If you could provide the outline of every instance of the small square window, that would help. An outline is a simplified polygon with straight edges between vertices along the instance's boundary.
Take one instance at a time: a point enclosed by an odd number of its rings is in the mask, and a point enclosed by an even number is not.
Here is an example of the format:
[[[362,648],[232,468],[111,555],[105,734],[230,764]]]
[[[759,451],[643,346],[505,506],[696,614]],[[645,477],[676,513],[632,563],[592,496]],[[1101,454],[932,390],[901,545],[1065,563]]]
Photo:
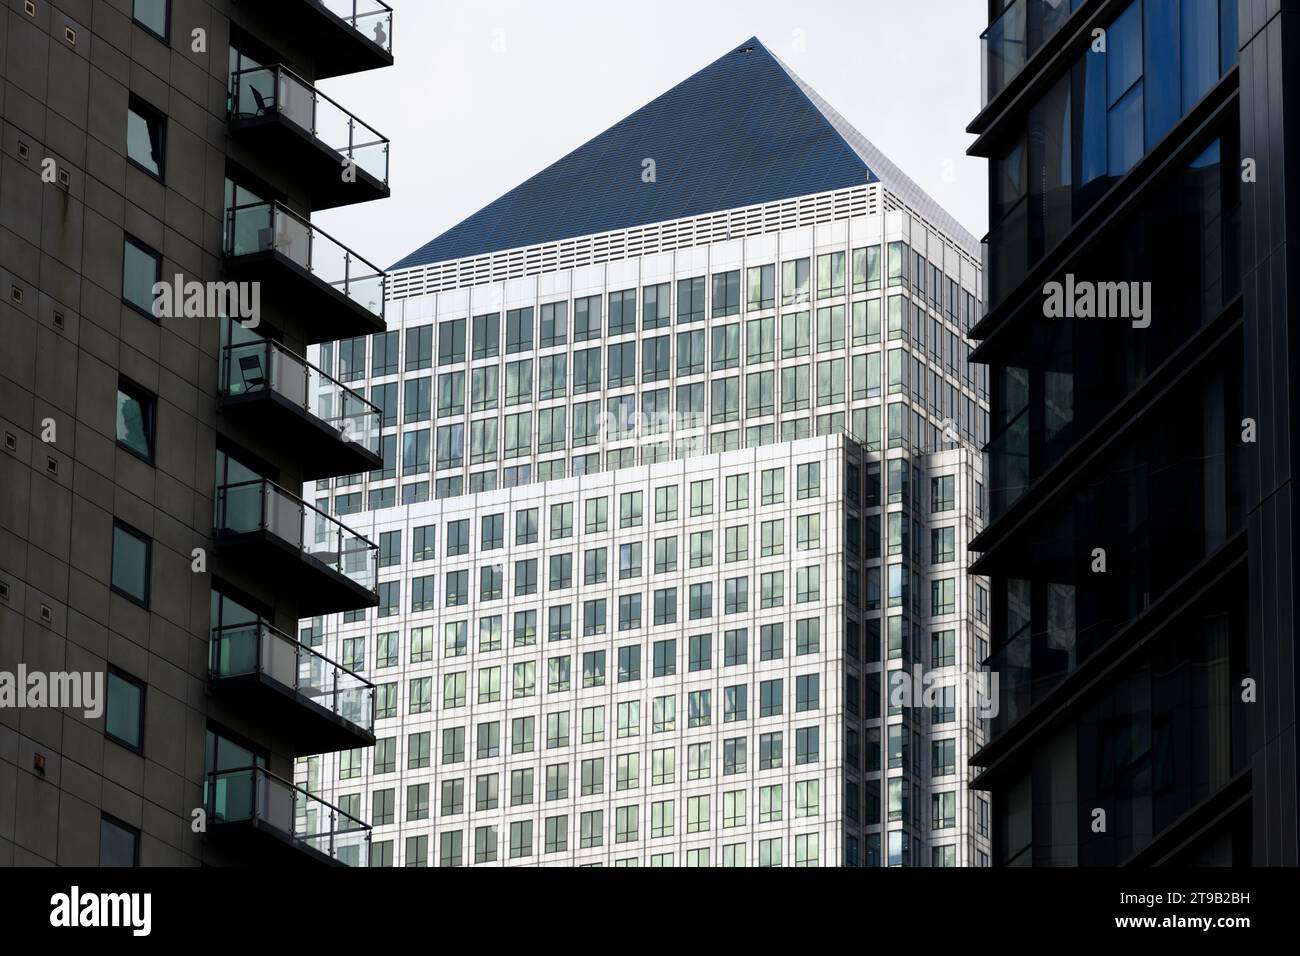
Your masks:
[[[120,379],[117,394],[116,432],[118,445],[152,464],[154,453],[156,399],[143,389],[124,379]]]
[[[131,162],[160,181],[164,178],[165,158],[165,133],[166,123],[164,115],[133,96],[129,101],[127,124],[127,155]]]
[[[106,676],[105,734],[108,738],[138,753],[143,751],[145,685],[121,672],[110,669]]]
[[[113,590],[145,607],[149,605],[151,542],[148,538],[119,522],[113,524],[111,583]]]
[[[129,237],[124,237],[122,299],[157,322],[158,320],[153,311],[154,301],[154,287],[161,280],[162,260],[160,255],[148,247]]]

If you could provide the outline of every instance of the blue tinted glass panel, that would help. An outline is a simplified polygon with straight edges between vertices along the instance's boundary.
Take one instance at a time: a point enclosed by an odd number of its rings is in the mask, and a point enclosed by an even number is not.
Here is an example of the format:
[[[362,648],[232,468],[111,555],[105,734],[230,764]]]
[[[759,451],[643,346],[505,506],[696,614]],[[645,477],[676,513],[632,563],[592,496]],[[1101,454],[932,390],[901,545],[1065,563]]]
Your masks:
[[[1237,8],[1238,0],[1220,0],[1220,74],[1225,73],[1238,62],[1238,35],[1237,22],[1238,12]]]
[[[1108,106],[1114,105],[1142,74],[1142,2],[1134,2],[1113,23],[1106,33],[1106,60],[1108,68]]]
[[[1180,87],[1179,45],[1173,41],[1179,34],[1179,14],[1180,0],[1145,0],[1145,63],[1144,76],[1147,149],[1154,146],[1175,124],[1181,114]]]
[[[1123,98],[1111,108],[1108,117],[1108,173],[1117,178],[1127,172],[1143,155],[1143,87],[1140,82]]]
[[[1085,58],[1084,67],[1083,94],[1075,108],[1081,119],[1082,132],[1079,138],[1079,170],[1078,181],[1080,186],[1090,183],[1106,174],[1108,164],[1106,106],[1106,55],[1101,53],[1089,52]]]
[[[1201,99],[1218,78],[1220,55],[1218,44],[1219,13],[1217,0],[1181,0],[1182,16],[1181,32],[1182,46],[1182,106],[1185,113]]]

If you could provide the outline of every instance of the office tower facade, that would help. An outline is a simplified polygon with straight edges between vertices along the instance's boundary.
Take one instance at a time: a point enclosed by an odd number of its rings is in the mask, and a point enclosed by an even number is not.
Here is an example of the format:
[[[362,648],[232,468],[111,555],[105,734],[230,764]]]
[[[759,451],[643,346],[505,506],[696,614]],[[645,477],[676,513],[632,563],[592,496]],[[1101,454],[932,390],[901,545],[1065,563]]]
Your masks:
[[[309,223],[311,211],[386,197],[388,143],[314,86],[326,77],[391,65],[392,11],[379,1],[245,3],[238,0],[19,0],[0,13],[4,107],[0,175],[3,452],[0,456],[0,669],[11,693],[0,701],[0,863],[115,866],[332,863],[363,852],[369,829],[292,786],[295,757],[372,742],[371,686],[297,642],[297,621],[306,614],[376,605],[376,549],[353,531],[301,502],[301,481],[380,465],[375,409],[305,363],[307,346],[342,335],[383,332],[385,274]],[[33,696],[43,681],[60,696]]]
[[[1281,183],[1294,123],[1296,10],[1289,2],[1040,2],[991,3],[986,45],[986,105],[972,125],[976,153],[990,158],[990,232],[986,240],[986,313],[972,333],[981,343],[972,358],[990,367],[989,526],[975,540],[976,570],[992,579],[993,655],[1003,698],[990,741],[974,758],[994,805],[995,862],[1006,865],[1296,864],[1294,588],[1290,415],[1295,350],[1287,336],[1286,291],[1295,256],[1285,243],[1296,209]]]
[[[979,377],[965,373],[963,340],[981,289],[975,241],[755,39],[750,40],[393,267],[387,334],[323,344],[312,356],[381,408],[384,468],[309,485],[303,494],[380,545],[379,608],[309,619],[303,638],[376,685],[376,746],[299,761],[299,785],[373,824],[372,862],[378,865],[974,865],[989,858],[987,806],[966,792],[964,769],[984,732],[970,683],[987,638],[985,587],[964,574],[963,551],[980,526],[985,396]]]

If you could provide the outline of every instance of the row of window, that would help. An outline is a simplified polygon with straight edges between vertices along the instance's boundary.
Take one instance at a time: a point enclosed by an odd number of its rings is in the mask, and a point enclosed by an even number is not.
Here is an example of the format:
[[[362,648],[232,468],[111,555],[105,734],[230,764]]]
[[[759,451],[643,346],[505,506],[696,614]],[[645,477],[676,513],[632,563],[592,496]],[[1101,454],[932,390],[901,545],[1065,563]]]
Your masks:
[[[758,718],[780,716],[785,713],[785,678],[759,681]],[[513,663],[510,698],[517,701],[538,695],[538,660]],[[503,668],[497,664],[478,668],[476,705],[500,702],[503,698]],[[794,677],[794,713],[816,711],[820,705],[820,674],[812,673]],[[749,719],[749,685],[743,683],[722,688],[724,724]],[[414,677],[408,681],[407,714],[431,713],[434,706],[434,677]],[[709,689],[687,691],[687,727],[693,728],[712,725],[713,691]],[[584,689],[606,686],[606,650],[582,653],[581,685]],[[570,657],[552,657],[547,660],[547,694],[566,693],[573,688]],[[396,681],[375,686],[375,719],[396,719],[399,715],[400,688]],[[652,729],[656,733],[677,729],[677,694],[654,697]],[[466,706],[466,671],[442,675],[443,710]],[[641,728],[641,702],[637,700],[618,703],[618,737],[639,736]],[[604,706],[584,709],[583,743],[604,739],[603,721]],[[563,745],[567,745],[569,714],[551,714],[563,730]],[[589,713],[593,721],[601,721],[599,728],[592,726],[589,740],[587,721]]]
[[[900,724],[888,725],[888,763],[882,766],[881,728],[851,729],[845,737],[845,764],[854,774],[862,767],[867,773],[900,770],[922,776],[925,772],[920,734]],[[501,721],[487,721],[476,724],[474,760],[492,760],[501,756]],[[931,740],[930,777],[937,778],[956,774],[956,740],[949,738]],[[651,750],[651,784],[656,787],[677,783],[675,745]],[[440,767],[454,766],[466,760],[466,727],[453,727],[442,730]],[[686,781],[711,779],[711,741],[686,744],[687,766]],[[723,777],[748,772],[747,737],[730,737],[723,742]],[[430,769],[432,731],[420,731],[407,736],[407,770]],[[796,767],[819,761],[820,731],[815,725],[796,729]],[[605,792],[604,757],[582,759],[582,797]],[[533,753],[535,725],[530,717],[511,720],[510,754]],[[569,764],[550,764],[546,770],[547,802],[569,798]],[[570,746],[569,711],[547,715],[547,751]],[[782,733],[760,734],[760,770],[780,767]],[[639,773],[629,772],[640,766],[639,751],[617,757],[619,790],[639,786]],[[372,767],[374,775],[396,772],[396,737],[387,737]],[[362,773],[362,750],[352,750],[340,756],[339,780],[358,779]],[[461,812],[462,804],[455,794],[463,792],[463,781],[449,780],[443,782],[443,815]],[[858,737],[865,735],[865,766]],[[639,736],[629,731],[616,739]],[[592,719],[592,728],[599,725],[598,715]],[[987,821],[979,831],[987,835]],[[980,800],[982,811],[987,812],[986,802]]]
[[[745,364],[773,362],[778,354],[777,317],[764,317],[713,326],[710,334],[698,329],[641,337],[643,381],[669,378],[672,341],[676,339],[678,357],[676,367],[678,376],[704,373],[707,362],[714,371],[741,366],[743,326]],[[813,354],[813,315],[816,319],[815,352],[843,351],[849,343],[857,348],[882,342],[882,299],[853,301],[847,313],[845,305],[825,306],[812,311],[787,312],[780,315],[779,355],[785,360]],[[337,378],[344,383],[365,380],[367,341],[374,342],[369,375],[375,379],[399,373],[398,331],[339,341]],[[910,338],[914,351],[931,354],[935,361],[972,385],[972,371],[964,360],[966,346],[960,335],[944,327],[938,318],[927,323],[919,304],[910,308]],[[433,369],[432,324],[405,329],[406,358],[403,370],[408,373]],[[469,355],[469,362],[533,352],[532,324],[518,327],[521,338],[508,340],[503,354],[495,331],[481,348],[476,333]],[[602,335],[597,333],[576,338],[574,344],[592,341],[593,347],[572,350],[575,382],[591,381],[585,390],[598,389]],[[439,367],[467,365],[463,342],[464,319],[443,321],[439,326]],[[606,363],[618,381],[609,386],[635,384],[635,352],[626,350],[637,342],[606,343]],[[885,337],[890,341],[909,339],[909,304],[903,295],[890,295],[885,301]],[[321,346],[319,363],[327,374],[335,376],[333,342]],[[539,357],[539,362],[563,365],[571,354],[567,351]],[[563,378],[543,365],[541,371],[552,389],[563,386]],[[532,308],[508,312],[508,327],[515,329],[513,316],[519,312],[531,323]],[[503,366],[497,363],[474,370],[499,374]],[[507,370],[533,358],[529,356],[503,364]],[[555,346],[567,345],[562,330],[558,342],[542,341]],[[482,317],[472,320],[476,330]]]
[[[782,569],[757,574],[758,609],[786,607],[786,571]],[[714,581],[702,581],[685,587],[689,621],[713,618],[716,607]],[[728,615],[750,611],[752,593],[748,574],[722,581],[722,613]],[[793,571],[793,604],[817,602],[822,596],[821,567],[811,564]],[[606,597],[581,601],[581,634],[589,636],[608,632],[610,602]],[[468,569],[445,572],[442,606],[450,608],[471,605],[472,594]],[[673,625],[678,621],[681,602],[677,586],[653,590],[653,626]],[[503,565],[480,567],[477,603],[487,603],[507,598]],[[619,630],[633,630],[642,627],[644,596],[641,592],[617,596],[615,603]],[[538,594],[538,559],[525,559],[514,563],[512,597],[523,597]],[[436,576],[428,575],[412,579],[410,610],[413,614],[437,609],[439,603],[435,592]],[[401,581],[380,582],[378,619],[400,614]],[[569,604],[551,608],[550,640],[564,640],[573,633],[573,608]],[[899,578],[890,570],[891,599],[898,595],[904,605],[907,594],[906,582],[895,588]],[[868,592],[879,597],[880,568],[868,569]],[[568,565],[569,584],[558,580],[557,589],[572,587],[572,564]],[[950,597],[951,587],[942,592]]]
[[[673,282],[664,282],[641,288],[641,325],[637,321],[637,288],[575,298],[572,303],[572,327],[570,335],[570,302],[563,301],[505,310],[504,354],[517,354],[537,347],[546,348],[667,327],[671,322]],[[436,363],[441,366],[502,355],[502,314],[496,312],[439,323]],[[852,286],[846,286],[844,252],[817,255],[817,300],[881,289],[880,246],[871,246],[852,251]],[[961,290],[956,278],[948,277],[946,303],[942,291],[942,268],[933,264],[927,269],[920,265],[921,277],[913,287],[923,294],[926,275],[933,275],[930,304],[956,324],[963,304],[967,329],[974,316],[974,295]],[[712,275],[710,318],[718,319],[741,314],[740,269]],[[747,268],[746,312],[777,308],[776,267],[770,264]],[[704,276],[676,280],[677,325],[703,321],[706,311],[706,280]],[[810,258],[782,262],[781,309],[810,302]],[[405,366],[408,371],[433,366],[432,326],[407,329]],[[348,342],[339,375],[344,382],[364,377],[364,339]],[[372,375],[393,374],[397,369],[396,343],[393,338],[377,337]],[[888,243],[888,287],[904,286],[907,246],[902,241]],[[924,255],[916,252],[917,263],[925,263]]]
[[[473,777],[474,791],[471,802],[466,799],[464,778],[441,780],[439,807],[434,808],[430,783],[414,783],[406,786],[403,821],[407,823],[460,815],[470,807],[479,814],[507,807],[532,806],[537,798],[534,768],[528,767],[508,772],[509,796],[500,793],[504,775],[494,772]],[[744,788],[722,792],[720,802],[723,807],[721,826],[726,830],[753,823],[768,824],[786,820],[785,796],[789,791],[783,782],[755,787],[754,805],[750,806],[751,794]],[[615,793],[638,790],[642,784],[641,753],[620,754],[614,761]],[[820,816],[820,779],[795,781],[793,815],[796,819]],[[373,827],[392,826],[398,822],[397,790],[391,788],[372,791],[370,822]],[[686,809],[686,833],[707,832],[710,828],[711,793],[680,798]],[[673,835],[676,797],[650,802],[651,815],[659,822],[648,834],[652,839]],[[605,794],[606,774],[604,757],[582,762],[583,795]],[[547,785],[568,787],[567,778],[558,784],[551,771],[568,765],[554,765],[548,769]],[[632,813],[640,809],[638,803],[619,808]],[[638,839],[631,835],[620,843]]]
[[[671,677],[678,673],[679,646],[686,649],[686,673],[709,672],[719,658],[723,668],[742,666],[750,663],[750,627],[727,629],[722,636],[720,659],[715,653],[714,634],[695,634],[680,642],[676,637],[653,641],[651,678]],[[925,659],[919,645],[924,631],[914,626],[912,650],[907,647],[905,622],[901,616],[889,616],[883,642],[880,618],[868,619],[865,654],[858,621],[850,619],[846,624],[846,654],[852,662],[878,663],[883,660]],[[784,621],[758,625],[758,662],[783,660],[788,649]],[[407,663],[414,665],[434,662],[438,648],[434,626],[414,626],[409,630]],[[377,672],[402,665],[399,631],[378,632],[373,639],[373,669]],[[957,664],[955,629],[931,630],[929,664],[937,669]],[[504,648],[501,614],[480,617],[477,630],[477,654],[484,655],[499,652]],[[465,656],[469,650],[469,620],[447,622],[443,628],[442,657],[449,659]],[[796,657],[821,651],[820,622],[815,617],[795,621],[793,646]],[[642,680],[642,644],[633,644],[616,648],[618,684]],[[372,639],[365,635],[343,638],[341,664],[359,674],[367,669],[367,643]],[[537,611],[514,611],[513,647],[531,647],[537,644]],[[600,671],[603,676],[604,664],[601,658]]]
[[[712,670],[715,658],[714,634],[695,634],[680,642],[674,637],[654,641],[651,646],[653,679],[672,676],[678,672],[680,648],[684,649],[688,674]],[[781,660],[786,656],[787,642],[784,621],[758,625],[758,662]],[[750,662],[750,628],[726,629],[720,646],[722,667],[734,667]],[[409,664],[432,663],[438,646],[433,626],[411,627],[408,642]],[[381,670],[401,665],[400,633],[392,630],[374,636],[374,669]],[[820,621],[816,618],[805,618],[794,622],[794,649],[796,657],[818,653],[821,648]],[[642,644],[628,644],[616,648],[618,684],[642,679]],[[447,622],[443,627],[442,656],[451,660],[468,654],[468,620]],[[481,655],[503,650],[502,615],[479,618],[477,651]],[[514,611],[513,647],[529,647],[537,644],[537,611]],[[360,672],[366,668],[366,636],[343,638],[342,664],[350,670]],[[600,669],[603,684],[604,658],[601,650]],[[552,641],[562,632],[552,632]]]
[[[532,819],[509,823],[509,849],[498,847],[498,828],[494,825],[475,828],[473,832],[473,864],[490,864],[502,859],[530,859],[535,853]],[[756,841],[754,861],[758,867],[778,867],[790,862],[799,867],[820,866],[820,834],[795,834],[793,861],[785,857],[785,837],[762,838]],[[746,867],[750,849],[746,841],[722,845],[720,861],[712,862],[710,847],[688,848],[682,855],[686,867]],[[465,832],[458,830],[440,832],[438,866],[455,867],[466,865]],[[566,852],[571,848],[567,814],[546,818],[543,852],[547,854]],[[581,813],[578,845],[584,849],[604,846],[604,810],[595,810]],[[429,835],[408,836],[405,841],[405,866],[429,867]],[[393,867],[393,840],[372,843],[369,865],[375,867]],[[616,818],[615,845],[638,840],[637,823],[628,815],[621,814]],[[650,867],[675,867],[678,856],[675,850],[649,854]],[[614,866],[635,867],[641,865],[639,856],[615,859]]]
[[[531,478],[531,457],[575,449],[595,448],[609,442],[636,441],[640,435],[668,434],[667,412],[637,413],[635,395],[609,399],[604,408],[599,400],[518,413],[475,421],[467,429],[465,423],[408,430],[398,435],[383,435],[381,449],[386,465],[370,473],[372,483],[402,478],[428,477],[431,472],[462,471],[468,466],[491,465],[492,471],[471,473],[471,493],[495,489],[498,463],[505,461],[503,489],[526,484]],[[849,436],[869,449],[896,448],[909,447],[907,406],[891,402],[883,412],[879,405],[851,410]],[[607,471],[636,466],[638,447],[642,465],[668,462],[674,442],[646,442],[606,451]],[[787,443],[811,437],[813,421],[808,418],[782,421],[780,440]],[[707,443],[712,454],[740,449],[741,430],[714,431]],[[600,452],[573,454],[568,462],[573,478],[600,471]],[[749,448],[777,442],[776,423],[747,427],[744,437]],[[676,457],[681,460],[706,453],[703,435],[677,438]],[[846,432],[844,411],[816,417],[818,436]],[[566,477],[565,458],[537,462],[538,482]],[[712,413],[739,421],[739,397],[728,393],[727,403]],[[436,479],[439,486],[453,481],[458,495],[463,484],[463,474]],[[362,474],[339,478],[339,489],[362,483]],[[915,429],[923,429],[927,421],[916,411]],[[359,510],[360,497],[346,500],[345,506]],[[712,383],[726,393],[732,379]],[[409,503],[407,491],[416,485],[403,485],[403,503]],[[936,425],[931,425],[935,442],[943,440]],[[428,481],[418,483],[427,501]],[[375,487],[374,494],[391,493],[393,489]]]
[[[784,767],[785,731],[758,732],[757,771],[775,770]],[[750,771],[748,736],[735,736],[722,740],[722,777],[743,774]],[[466,726],[443,728],[438,766],[451,767],[466,761]],[[795,766],[807,766],[820,761],[820,728],[815,725],[795,729]],[[676,783],[676,746],[670,746],[651,750],[651,786],[670,785]],[[511,719],[510,750],[511,755],[536,752],[536,717],[530,716]],[[397,737],[379,738],[372,752],[371,776],[397,773]],[[432,731],[408,734],[406,770],[430,768]],[[569,780],[570,763],[557,763],[546,766],[546,802],[570,799]],[[711,743],[688,744],[687,780],[709,779],[711,772]],[[545,750],[570,747],[569,711],[547,715]],[[582,760],[582,796],[604,792],[604,757]],[[596,743],[605,740],[605,706],[583,709],[583,743]],[[360,779],[363,771],[363,749],[341,751],[338,757],[338,780]],[[477,746],[482,759],[491,759],[501,745],[496,723],[478,724]],[[637,736],[630,732],[617,739]],[[443,807],[449,805],[444,793]]]
[[[956,421],[967,422],[974,414],[962,406],[973,401],[903,349],[890,349],[886,355],[885,376],[881,374],[880,352],[843,358],[713,379],[710,383],[687,384],[613,396],[545,407],[536,412],[536,441],[541,454],[594,443],[603,431],[611,443],[640,436],[667,435],[735,421],[753,419],[835,405],[904,393],[917,404]],[[377,426],[386,428],[465,416],[465,372],[440,374],[436,407],[431,376],[405,380],[400,417],[396,383],[373,386],[370,397],[378,412]],[[601,391],[599,347],[590,377],[566,384],[566,356],[541,359],[541,390],[534,389],[533,359],[508,364],[504,408],[510,408]],[[471,424],[471,464],[498,460],[498,445],[504,431],[505,458],[528,457],[532,452],[534,418],[531,411],[474,420]],[[498,410],[501,396],[496,366],[472,371],[471,412]],[[446,456],[462,457],[465,422],[439,429],[439,438],[457,449]],[[620,379],[612,361],[607,386],[636,385],[634,362],[621,366],[631,378]],[[636,343],[606,348],[611,357],[621,353],[634,355]],[[420,435],[427,448],[429,431],[406,432]],[[572,423],[572,444],[565,439]]]

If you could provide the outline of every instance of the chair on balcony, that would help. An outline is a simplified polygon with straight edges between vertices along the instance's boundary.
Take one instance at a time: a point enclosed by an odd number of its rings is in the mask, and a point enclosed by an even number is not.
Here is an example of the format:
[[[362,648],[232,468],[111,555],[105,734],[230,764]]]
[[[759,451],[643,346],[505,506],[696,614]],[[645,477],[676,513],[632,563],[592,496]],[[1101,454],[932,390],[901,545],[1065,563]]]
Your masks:
[[[244,356],[239,359],[241,376],[246,392],[256,391],[266,387],[267,382],[262,365],[262,360],[260,356]]]
[[[271,106],[266,102],[266,99],[262,92],[255,86],[250,85],[249,89],[257,105],[257,113],[254,115],[265,115],[271,110]]]

